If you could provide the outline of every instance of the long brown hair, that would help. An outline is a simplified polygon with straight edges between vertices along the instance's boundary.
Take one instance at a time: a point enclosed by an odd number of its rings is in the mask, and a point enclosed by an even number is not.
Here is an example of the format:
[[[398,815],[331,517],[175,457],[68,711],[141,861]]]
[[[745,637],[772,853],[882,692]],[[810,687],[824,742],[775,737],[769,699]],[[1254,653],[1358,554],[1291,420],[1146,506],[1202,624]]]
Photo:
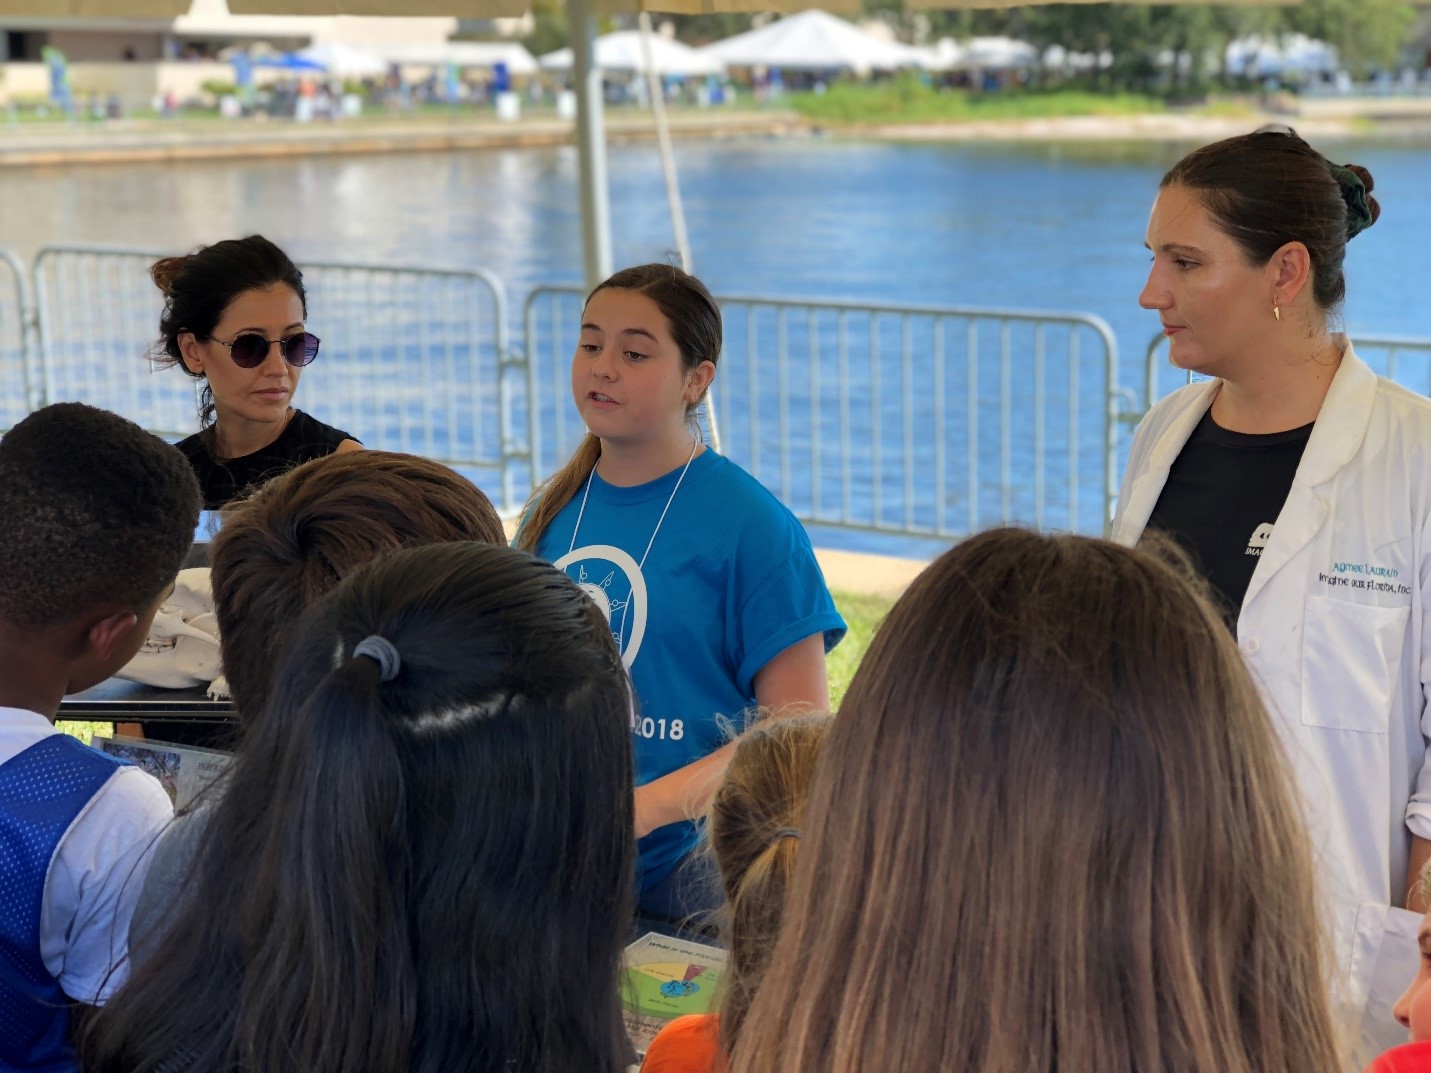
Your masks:
[[[223,525],[210,550],[213,595],[220,634],[223,667],[235,705],[246,725],[261,714],[268,700],[274,668],[286,650],[288,636],[303,611],[360,566],[399,548],[456,541],[506,542],[500,518],[484,492],[447,466],[415,455],[374,451],[333,454],[310,461],[273,480],[225,512]]]
[[[719,307],[702,281],[671,264],[654,263],[620,270],[591,291],[585,302],[604,289],[631,290],[652,299],[666,319],[683,364],[688,372],[706,361],[718,364],[722,346],[722,323]],[[595,467],[601,455],[600,439],[587,431],[569,462],[533,492],[525,507],[515,543],[522,550],[533,551],[554,517],[570,502]],[[693,415],[701,400],[697,398],[687,413]]]
[[[827,714],[812,714],[764,721],[741,737],[709,809],[708,837],[726,896],[724,930],[730,946],[730,964],[725,977],[720,1022],[721,1049],[726,1054],[732,1050],[767,965],[777,937],[796,862],[800,831],[819,756],[833,719]]]
[[[782,935],[732,1058],[734,1073],[871,1073],[1334,1073],[1341,1068],[1330,1013],[1308,842],[1277,738],[1230,636],[1211,604],[1167,551],[1154,555],[1087,538],[998,529],[963,542],[924,572],[889,614],[852,682],[821,759]]]

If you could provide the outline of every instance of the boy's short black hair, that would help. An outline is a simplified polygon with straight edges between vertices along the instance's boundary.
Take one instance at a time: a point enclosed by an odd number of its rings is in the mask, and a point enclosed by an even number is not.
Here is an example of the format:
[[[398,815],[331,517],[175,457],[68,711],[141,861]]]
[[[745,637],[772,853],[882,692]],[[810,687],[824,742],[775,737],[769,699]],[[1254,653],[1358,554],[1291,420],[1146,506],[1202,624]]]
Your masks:
[[[114,413],[77,403],[58,403],[34,412],[0,438],[0,619],[18,627],[41,628],[68,621],[88,609],[107,604],[146,609],[173,580],[191,544],[201,507],[200,487],[186,459],[176,448]]]

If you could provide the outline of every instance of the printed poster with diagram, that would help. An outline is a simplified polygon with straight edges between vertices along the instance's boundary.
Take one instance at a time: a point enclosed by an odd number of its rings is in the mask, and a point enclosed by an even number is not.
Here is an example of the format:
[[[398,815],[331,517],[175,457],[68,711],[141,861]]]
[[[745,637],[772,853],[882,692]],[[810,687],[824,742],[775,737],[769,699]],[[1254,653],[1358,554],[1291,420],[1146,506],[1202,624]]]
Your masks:
[[[628,946],[625,951],[622,996],[624,1022],[633,1046],[643,1056],[656,1034],[670,1021],[683,1015],[714,1013],[721,979],[729,955],[721,949],[667,936],[650,933]]]
[[[226,776],[233,759],[231,754],[221,751],[143,739],[116,738],[94,735],[92,742],[93,747],[104,753],[130,762],[155,777],[171,798],[177,811],[184,809],[202,792]]]

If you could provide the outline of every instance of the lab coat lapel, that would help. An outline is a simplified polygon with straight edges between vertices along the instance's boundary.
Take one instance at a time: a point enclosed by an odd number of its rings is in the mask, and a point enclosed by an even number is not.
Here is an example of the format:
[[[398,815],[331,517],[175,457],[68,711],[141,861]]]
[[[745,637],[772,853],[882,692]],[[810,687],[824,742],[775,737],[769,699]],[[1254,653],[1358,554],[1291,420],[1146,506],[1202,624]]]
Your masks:
[[[1277,518],[1272,538],[1263,552],[1244,597],[1243,608],[1249,607],[1275,574],[1314,539],[1329,517],[1329,486],[1345,466],[1356,456],[1364,439],[1376,398],[1377,378],[1349,344],[1322,407],[1295,476],[1288,498]]]
[[[1134,482],[1128,496],[1128,502],[1120,509],[1120,520],[1113,539],[1130,547],[1139,540],[1165,486],[1172,465],[1211,405],[1221,381],[1210,381],[1203,385],[1199,393],[1191,394],[1184,409],[1178,413],[1151,449],[1143,473]]]

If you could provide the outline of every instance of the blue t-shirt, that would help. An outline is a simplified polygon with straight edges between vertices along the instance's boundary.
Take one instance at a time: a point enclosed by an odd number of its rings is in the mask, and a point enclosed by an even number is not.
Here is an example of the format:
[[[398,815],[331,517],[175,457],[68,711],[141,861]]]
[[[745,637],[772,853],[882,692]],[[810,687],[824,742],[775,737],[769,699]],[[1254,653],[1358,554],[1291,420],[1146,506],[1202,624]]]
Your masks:
[[[754,677],[774,656],[801,640],[823,632],[827,652],[843,637],[846,627],[831,598],[803,527],[767,489],[729,460],[708,449],[693,460],[673,499],[681,468],[638,487],[616,487],[594,474],[583,513],[581,490],[551,522],[536,549],[584,587],[608,617],[638,698],[633,723],[636,785],[645,784],[710,754],[743,727],[745,713],[755,706]],[[697,842],[696,825],[682,822],[658,829],[639,843],[643,892],[662,881]],[[660,523],[643,568],[638,565]]]

